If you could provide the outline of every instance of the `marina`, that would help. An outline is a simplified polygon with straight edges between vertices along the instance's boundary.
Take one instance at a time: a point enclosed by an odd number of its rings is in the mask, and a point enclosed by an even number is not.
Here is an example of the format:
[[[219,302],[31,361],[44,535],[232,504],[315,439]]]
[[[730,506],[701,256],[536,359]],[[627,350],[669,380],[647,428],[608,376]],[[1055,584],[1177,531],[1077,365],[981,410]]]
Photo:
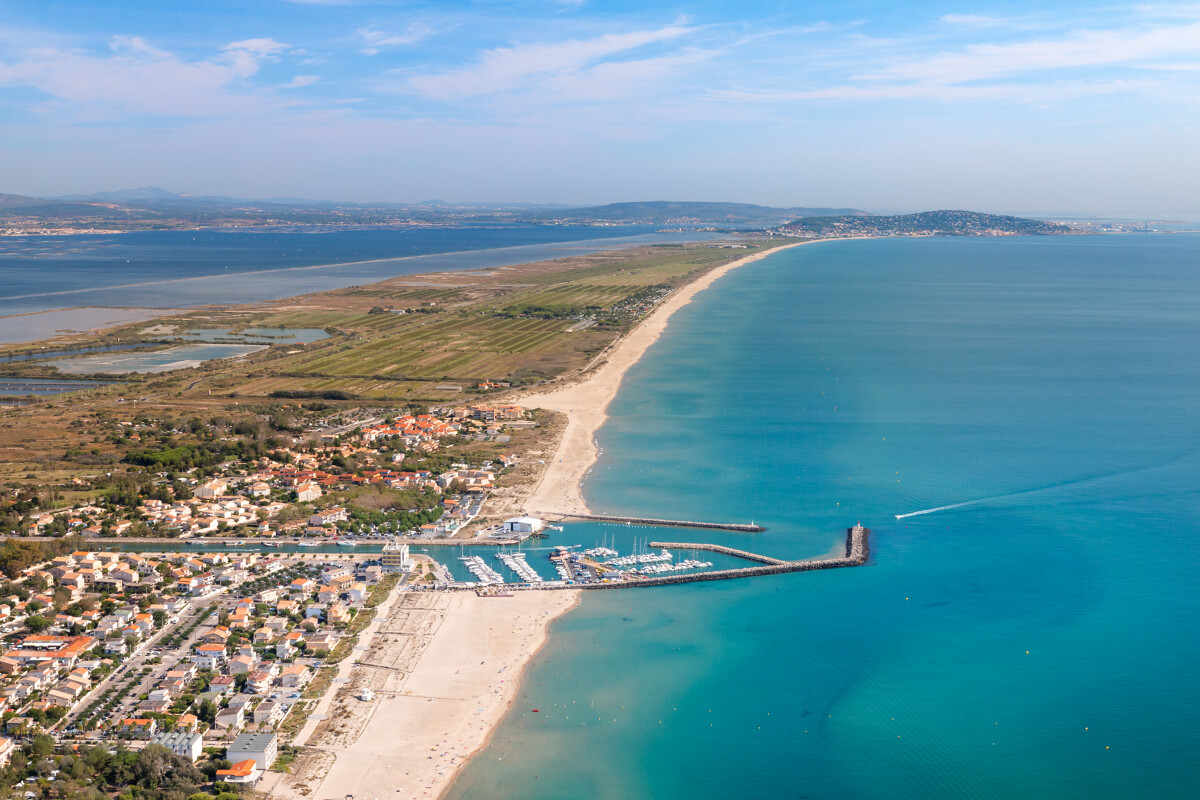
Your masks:
[[[541,583],[544,579],[527,563],[525,553],[521,552],[512,553],[506,552],[501,552],[495,556],[526,583]]]
[[[843,556],[835,558],[787,560],[722,545],[700,542],[634,542],[632,553],[622,555],[608,546],[580,549],[580,545],[560,545],[549,549],[548,558],[557,579],[548,579],[539,573],[523,551],[505,551],[493,553],[493,557],[514,574],[516,580],[508,581],[480,555],[463,555],[458,559],[475,580],[456,580],[447,566],[433,562],[438,587],[471,591],[503,584],[506,590],[547,590],[567,588],[598,589],[634,588],[700,581],[725,580],[797,572],[866,565],[869,557],[869,529],[857,524],[846,530]],[[714,563],[696,557],[699,552],[709,552],[740,561],[753,562],[752,566],[723,566],[713,570]],[[678,558],[680,552],[690,552],[692,557]]]
[[[462,561],[470,572],[477,577],[480,584],[485,585],[501,584],[505,583],[503,576],[498,572],[486,564],[483,558],[479,556],[463,556],[458,560]]]

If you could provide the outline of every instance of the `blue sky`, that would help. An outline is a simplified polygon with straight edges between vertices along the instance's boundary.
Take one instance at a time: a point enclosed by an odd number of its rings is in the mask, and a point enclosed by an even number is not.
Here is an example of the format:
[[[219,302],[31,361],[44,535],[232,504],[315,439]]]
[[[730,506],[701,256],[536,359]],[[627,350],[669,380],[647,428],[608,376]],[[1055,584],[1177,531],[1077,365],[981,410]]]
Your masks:
[[[1200,212],[1200,4],[990,3],[543,1],[418,2],[357,0],[56,0],[0,6],[0,192],[49,195],[151,185],[191,194],[399,201],[446,200],[598,203],[635,199],[727,200],[780,205],[838,205],[880,210],[939,208],[1160,215]]]

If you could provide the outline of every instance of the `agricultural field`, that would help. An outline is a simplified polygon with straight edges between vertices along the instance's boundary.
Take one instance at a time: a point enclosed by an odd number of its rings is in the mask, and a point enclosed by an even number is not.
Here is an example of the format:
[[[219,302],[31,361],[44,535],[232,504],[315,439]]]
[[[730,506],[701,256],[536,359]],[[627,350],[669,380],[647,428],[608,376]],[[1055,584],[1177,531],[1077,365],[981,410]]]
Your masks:
[[[401,405],[478,402],[482,381],[503,382],[519,387],[581,371],[673,289],[711,268],[781,242],[748,240],[737,250],[703,244],[649,246],[482,271],[433,273],[244,307],[214,308],[105,331],[72,344],[136,340],[156,330],[226,326],[230,328],[320,328],[331,336],[308,344],[281,342],[239,360],[211,361],[194,368],[151,375],[122,376],[118,383],[0,411],[0,482],[20,480],[35,472],[63,479],[103,470],[114,459],[114,449],[87,420],[98,413],[131,419],[138,415],[221,415],[232,419],[264,406],[327,402],[335,405],[367,400]],[[31,361],[3,365],[5,375],[54,375],[47,365]]]
[[[583,367],[675,286],[716,265],[752,252],[761,245],[754,243],[744,249],[715,248],[704,245],[648,247],[479,272],[416,276],[283,301],[276,310],[256,316],[252,324],[264,327],[323,327],[341,334],[328,341],[248,360],[240,380],[220,379],[204,385],[206,391],[252,396],[282,391],[345,391],[367,399],[448,399],[436,385],[454,384],[466,389],[486,380],[528,384]]]

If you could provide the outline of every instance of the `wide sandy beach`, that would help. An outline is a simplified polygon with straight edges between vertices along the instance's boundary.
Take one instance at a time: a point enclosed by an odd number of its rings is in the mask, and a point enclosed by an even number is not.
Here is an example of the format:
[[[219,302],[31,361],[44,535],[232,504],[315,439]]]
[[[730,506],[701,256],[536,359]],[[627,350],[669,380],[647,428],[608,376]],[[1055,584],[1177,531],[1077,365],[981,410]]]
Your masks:
[[[607,418],[607,408],[615,397],[626,372],[664,332],[672,315],[717,280],[732,270],[761,259],[770,254],[809,242],[797,242],[762,251],[715,268],[698,279],[676,290],[636,328],[616,343],[603,362],[579,379],[551,391],[520,396],[516,401],[527,407],[554,410],[564,413],[567,418],[564,434],[557,451],[526,503],[526,512],[534,516],[552,517],[591,513],[582,495],[582,482],[598,455],[594,435]]]
[[[442,794],[471,755],[482,748],[517,694],[521,673],[545,642],[549,624],[579,601],[579,591],[523,591],[511,597],[483,598],[469,592],[420,592],[399,594],[352,667],[338,674],[346,682],[334,684],[315,720],[296,738],[308,747],[287,776],[269,789],[271,796],[323,800],[330,798],[433,798]],[[358,699],[367,687],[375,694],[372,700]]]

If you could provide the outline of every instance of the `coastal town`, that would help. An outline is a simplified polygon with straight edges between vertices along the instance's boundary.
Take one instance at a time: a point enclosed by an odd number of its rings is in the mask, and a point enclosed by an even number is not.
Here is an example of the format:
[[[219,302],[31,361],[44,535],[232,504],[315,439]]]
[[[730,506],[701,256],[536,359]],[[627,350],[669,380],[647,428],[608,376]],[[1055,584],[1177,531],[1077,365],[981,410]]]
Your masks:
[[[624,372],[657,337],[671,314],[727,270],[762,257],[761,248],[736,244],[695,250],[702,267],[688,266],[679,284],[658,282],[610,296],[605,325],[621,325],[620,347],[600,350],[578,368],[584,377],[521,390],[507,375],[435,386],[447,402],[372,402],[340,389],[260,388],[248,398],[222,377],[191,379],[215,387],[182,402],[150,405],[153,382],[137,396],[61,398],[73,413],[57,469],[36,480],[14,480],[0,499],[0,568],[8,579],[0,588],[0,730],[1,788],[24,800],[77,796],[83,786],[103,787],[113,797],[134,786],[137,796],[231,800],[243,796],[319,800],[348,795],[436,797],[509,708],[518,684],[504,677],[526,665],[546,637],[547,625],[589,590],[660,586],[862,565],[868,556],[866,528],[848,529],[843,552],[796,562],[707,542],[662,542],[628,535],[633,525],[754,533],[764,530],[753,523],[596,516],[577,495],[582,477],[597,455],[593,436]],[[508,303],[494,318],[519,326],[560,325],[572,336],[596,335],[601,314]],[[554,539],[571,518],[614,528],[602,545]],[[370,323],[407,324],[410,316],[365,313]],[[54,414],[55,403],[12,414]],[[629,267],[619,260],[606,268],[623,274]],[[438,703],[438,715],[413,704]],[[393,740],[398,724],[407,744]]]
[[[0,709],[5,737],[0,743],[2,764],[36,767],[41,781],[65,780],[60,761],[35,754],[64,747],[82,753],[96,747],[134,752],[139,762],[155,746],[194,783],[252,785],[282,757],[285,765],[295,753],[289,745],[296,728],[287,721],[322,695],[337,664],[348,655],[377,608],[414,566],[403,544],[376,558],[353,562],[241,553],[120,553],[85,550],[66,552],[16,571],[10,559],[5,571],[18,574],[3,585],[0,626],[7,647],[0,659]]]
[[[518,405],[479,404],[446,409],[438,414],[421,413],[390,416],[372,409],[338,414],[338,423],[316,426],[307,438],[281,442],[259,456],[235,442],[178,444],[185,431],[149,420],[95,422],[129,447],[124,460],[131,465],[121,481],[113,482],[110,475],[97,475],[59,488],[89,494],[89,500],[66,506],[47,499],[50,495],[16,492],[0,505],[10,535],[185,539],[233,536],[269,540],[291,537],[295,539],[341,541],[353,536],[376,539],[389,535],[435,538],[454,535],[478,515],[484,500],[494,487],[497,474],[518,464],[514,456],[499,452],[485,463],[469,464],[429,455],[452,452],[456,444],[487,442],[503,445],[511,442],[511,431],[537,426]],[[446,469],[406,468],[406,462],[439,465]],[[157,437],[164,447],[142,447]]]
[[[256,786],[270,769],[280,776],[299,752],[291,743],[306,719],[305,710],[327,697],[336,671],[382,604],[400,587],[410,591],[426,576],[405,541],[455,537],[478,516],[499,475],[518,464],[514,457],[499,451],[519,432],[537,428],[523,407],[478,403],[406,414],[371,408],[345,410],[313,421],[308,431],[257,455],[236,432],[219,440],[149,418],[97,419],[95,424],[126,449],[128,466],[120,482],[98,473],[92,483],[79,479],[40,496],[15,491],[2,502],[10,538],[2,556],[6,582],[0,589],[0,728],[0,763],[17,793],[69,790],[80,777],[72,762],[94,751],[129,755],[134,768],[151,758],[170,767],[177,786],[220,794]],[[358,543],[383,544],[382,552],[319,554],[316,549],[329,543],[352,548]],[[479,463],[461,463],[458,451],[481,447],[490,455]],[[187,544],[211,539],[225,551],[205,552]],[[58,490],[87,495],[83,501],[63,505]],[[113,551],[120,542],[139,551]],[[176,549],[155,551],[157,541]]]

